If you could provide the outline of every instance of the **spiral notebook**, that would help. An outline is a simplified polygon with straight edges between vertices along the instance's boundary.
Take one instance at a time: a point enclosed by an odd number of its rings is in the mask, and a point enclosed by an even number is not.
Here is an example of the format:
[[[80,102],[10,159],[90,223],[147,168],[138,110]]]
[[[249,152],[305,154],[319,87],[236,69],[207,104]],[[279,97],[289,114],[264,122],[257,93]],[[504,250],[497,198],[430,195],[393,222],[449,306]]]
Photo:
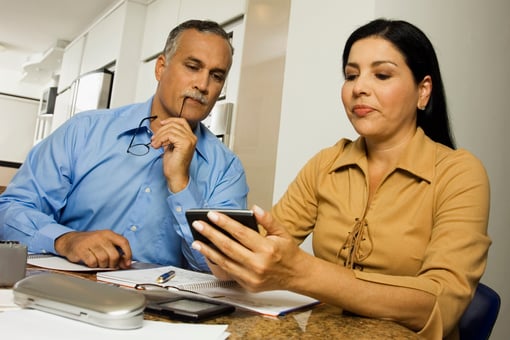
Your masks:
[[[175,293],[181,293],[182,295],[199,294],[202,298],[224,302],[240,308],[271,316],[279,316],[295,310],[311,306],[319,303],[319,301],[309,297],[286,290],[277,290],[255,293],[247,292],[234,281],[223,281],[210,274],[192,271],[171,266],[165,266],[156,268],[99,272],[96,274],[97,280],[122,286],[133,287],[137,285],[158,286],[163,289],[168,289]],[[173,270],[176,275],[166,283],[159,284],[157,280],[159,276]]]

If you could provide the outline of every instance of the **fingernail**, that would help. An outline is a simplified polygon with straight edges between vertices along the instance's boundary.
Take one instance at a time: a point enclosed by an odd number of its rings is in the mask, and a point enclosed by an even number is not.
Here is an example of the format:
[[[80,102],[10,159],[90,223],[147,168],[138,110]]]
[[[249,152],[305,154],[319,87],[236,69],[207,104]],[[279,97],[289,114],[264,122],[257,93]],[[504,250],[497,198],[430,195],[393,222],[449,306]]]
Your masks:
[[[254,213],[256,213],[258,215],[263,215],[265,212],[262,208],[256,205],[253,206]]]
[[[199,243],[195,241],[195,242],[192,243],[191,247],[196,250],[198,251],[201,250],[201,247]]]
[[[219,215],[217,213],[210,211],[209,211],[207,215],[210,220],[215,223],[216,222],[219,220]]]
[[[203,225],[198,221],[194,221],[192,224],[192,225],[196,230],[201,231],[204,229]]]

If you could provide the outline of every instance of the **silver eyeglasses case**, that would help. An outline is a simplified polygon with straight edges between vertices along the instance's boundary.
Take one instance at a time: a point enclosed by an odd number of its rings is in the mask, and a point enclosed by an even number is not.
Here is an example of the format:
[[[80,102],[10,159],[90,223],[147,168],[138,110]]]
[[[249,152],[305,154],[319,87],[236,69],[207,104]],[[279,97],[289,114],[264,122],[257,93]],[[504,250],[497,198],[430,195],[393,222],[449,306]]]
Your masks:
[[[143,321],[143,313],[146,302],[145,296],[138,292],[85,279],[57,273],[43,273],[29,276],[17,282],[13,287],[14,302],[24,308],[32,308],[99,326],[114,329],[133,329],[142,327]]]

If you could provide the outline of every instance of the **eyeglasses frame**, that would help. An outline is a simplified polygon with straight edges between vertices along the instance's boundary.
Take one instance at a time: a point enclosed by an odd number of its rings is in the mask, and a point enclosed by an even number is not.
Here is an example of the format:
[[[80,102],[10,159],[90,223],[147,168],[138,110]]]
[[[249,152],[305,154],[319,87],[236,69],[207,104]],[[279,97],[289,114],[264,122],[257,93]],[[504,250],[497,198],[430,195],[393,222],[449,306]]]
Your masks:
[[[149,148],[150,143],[141,143],[133,144],[135,139],[145,120],[149,120],[152,121],[154,120],[158,117],[155,115],[156,116],[151,116],[143,118],[134,132],[133,136],[126,151],[129,154],[136,156],[143,156],[149,153],[150,147]],[[142,154],[138,153],[133,153],[132,150],[135,147],[142,146],[142,145],[146,147],[146,152]]]

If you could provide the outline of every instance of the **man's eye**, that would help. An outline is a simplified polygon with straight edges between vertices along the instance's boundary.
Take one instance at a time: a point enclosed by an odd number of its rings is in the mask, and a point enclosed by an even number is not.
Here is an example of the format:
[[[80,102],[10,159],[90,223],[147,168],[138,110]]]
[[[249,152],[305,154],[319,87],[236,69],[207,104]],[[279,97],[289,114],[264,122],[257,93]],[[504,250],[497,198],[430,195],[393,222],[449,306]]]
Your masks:
[[[186,67],[192,70],[198,70],[199,68],[197,65],[193,64],[187,64]]]
[[[225,78],[224,74],[223,74],[216,73],[212,74],[212,77],[215,81],[222,82],[226,79]]]

